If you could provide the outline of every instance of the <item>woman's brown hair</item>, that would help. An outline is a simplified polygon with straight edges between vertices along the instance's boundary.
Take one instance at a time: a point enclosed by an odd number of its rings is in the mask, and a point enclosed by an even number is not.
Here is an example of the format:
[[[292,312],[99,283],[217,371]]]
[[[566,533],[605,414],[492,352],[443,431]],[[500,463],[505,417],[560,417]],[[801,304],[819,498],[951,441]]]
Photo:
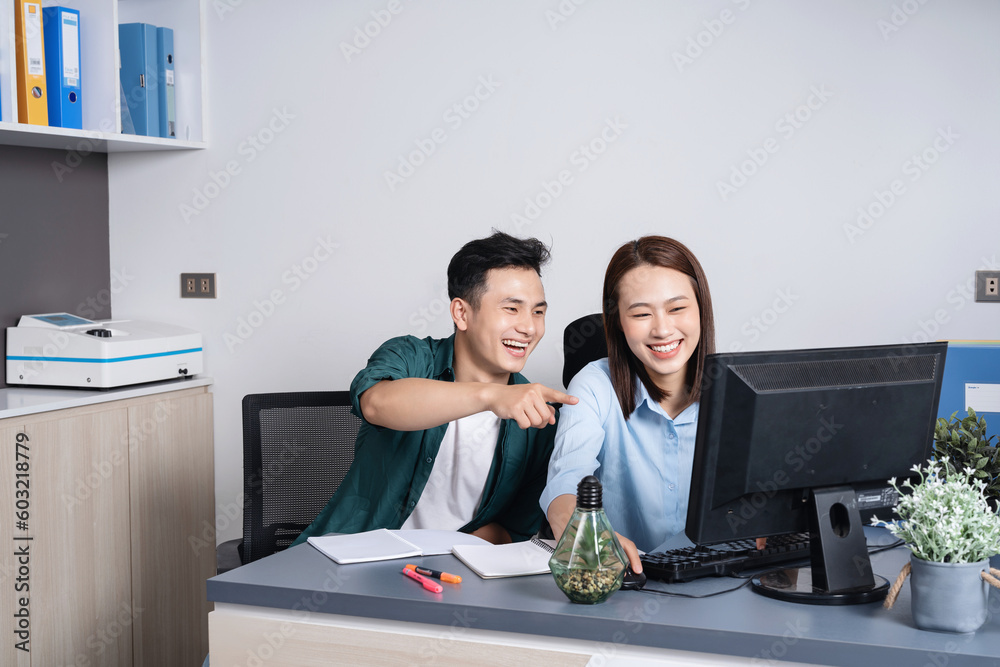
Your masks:
[[[715,352],[714,318],[708,282],[700,263],[688,248],[676,240],[660,236],[646,236],[622,245],[614,254],[607,268],[603,290],[603,321],[607,343],[611,380],[626,420],[636,408],[637,385],[636,378],[643,383],[653,400],[659,402],[669,395],[654,383],[643,365],[632,352],[625,338],[621,323],[619,308],[619,285],[627,272],[642,265],[658,266],[679,271],[691,279],[699,308],[700,340],[687,365],[685,383],[688,390],[688,405],[699,400],[706,355]]]

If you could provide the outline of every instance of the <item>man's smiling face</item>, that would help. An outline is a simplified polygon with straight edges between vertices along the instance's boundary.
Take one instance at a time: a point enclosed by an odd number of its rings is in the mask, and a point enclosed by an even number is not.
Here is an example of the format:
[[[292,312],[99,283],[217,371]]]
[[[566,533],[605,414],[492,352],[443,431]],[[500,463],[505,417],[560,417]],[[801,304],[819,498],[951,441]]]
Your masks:
[[[487,286],[477,306],[468,305],[464,310],[466,316],[455,323],[467,342],[462,348],[468,355],[469,366],[465,370],[473,372],[479,381],[504,381],[503,376],[521,371],[528,357],[544,334],[546,308],[544,290],[538,273],[529,268],[491,269],[487,275]]]

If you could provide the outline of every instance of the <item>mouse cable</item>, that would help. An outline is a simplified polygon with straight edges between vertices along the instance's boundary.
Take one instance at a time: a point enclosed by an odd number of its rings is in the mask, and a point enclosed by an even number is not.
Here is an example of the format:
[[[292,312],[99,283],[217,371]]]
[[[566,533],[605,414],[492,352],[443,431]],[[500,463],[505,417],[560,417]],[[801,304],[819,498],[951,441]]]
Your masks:
[[[639,592],[649,593],[674,597],[679,597],[683,598],[696,599],[708,598],[732,592],[743,588],[750,583],[750,579],[746,579],[736,587],[710,593],[698,595],[658,590],[647,588],[639,589]]]

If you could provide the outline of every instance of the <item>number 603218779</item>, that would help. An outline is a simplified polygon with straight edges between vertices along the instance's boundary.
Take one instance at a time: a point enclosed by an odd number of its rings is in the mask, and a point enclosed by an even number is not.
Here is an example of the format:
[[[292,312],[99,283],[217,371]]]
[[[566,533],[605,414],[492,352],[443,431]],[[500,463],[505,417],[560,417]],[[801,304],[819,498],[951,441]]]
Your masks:
[[[17,501],[15,505],[17,510],[16,514],[17,520],[26,521],[28,517],[29,477],[29,448],[28,444],[29,438],[26,433],[17,433],[16,438],[15,464],[16,474],[15,484]]]

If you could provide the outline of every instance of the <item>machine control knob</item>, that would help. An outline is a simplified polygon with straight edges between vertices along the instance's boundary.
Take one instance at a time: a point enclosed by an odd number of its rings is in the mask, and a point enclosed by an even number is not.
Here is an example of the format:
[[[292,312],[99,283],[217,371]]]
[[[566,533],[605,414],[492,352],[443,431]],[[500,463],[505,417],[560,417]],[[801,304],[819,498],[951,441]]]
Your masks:
[[[103,328],[99,328],[95,329],[87,330],[86,334],[98,337],[111,337],[112,335],[110,330]]]

